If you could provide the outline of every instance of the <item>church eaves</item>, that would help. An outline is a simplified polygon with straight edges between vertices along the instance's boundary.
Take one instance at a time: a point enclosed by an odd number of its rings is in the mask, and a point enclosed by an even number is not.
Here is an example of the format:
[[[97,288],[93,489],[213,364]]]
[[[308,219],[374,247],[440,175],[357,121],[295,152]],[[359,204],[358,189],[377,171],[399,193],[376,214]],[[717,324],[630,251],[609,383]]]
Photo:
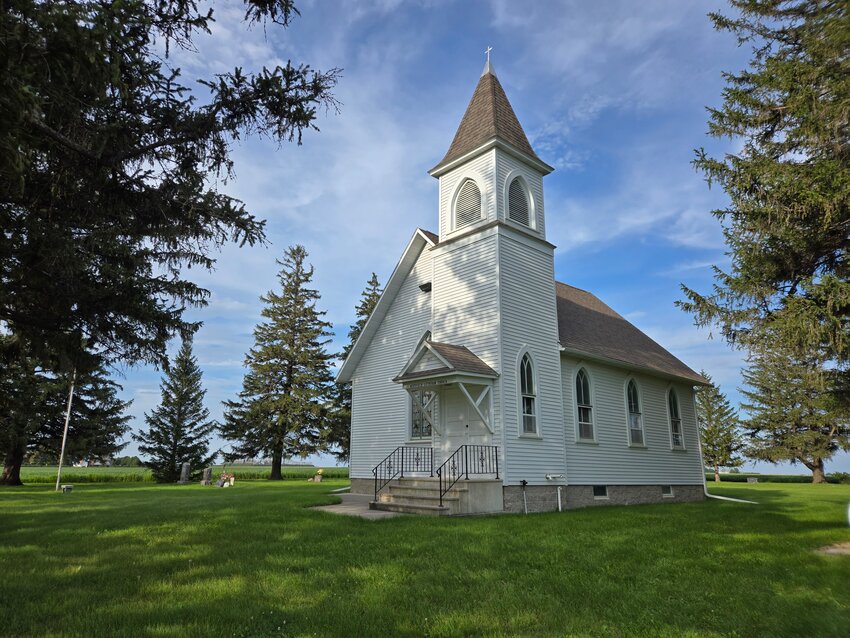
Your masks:
[[[536,160],[542,162],[531,146],[498,79],[492,70],[489,61],[481,77],[446,155],[430,172],[436,171],[493,139],[497,138]]]

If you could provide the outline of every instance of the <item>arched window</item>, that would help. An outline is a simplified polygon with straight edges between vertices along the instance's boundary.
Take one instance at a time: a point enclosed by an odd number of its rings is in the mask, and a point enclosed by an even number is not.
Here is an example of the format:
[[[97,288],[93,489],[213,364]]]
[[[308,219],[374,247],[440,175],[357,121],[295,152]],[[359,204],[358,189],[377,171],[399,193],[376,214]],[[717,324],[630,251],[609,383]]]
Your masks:
[[[644,445],[644,436],[641,411],[637,386],[634,380],[629,380],[627,388],[627,397],[628,409],[629,441],[631,445]]]
[[[458,193],[455,204],[455,228],[460,228],[480,220],[482,204],[481,193],[475,182],[471,179],[466,179],[462,185]]]
[[[531,359],[529,355],[525,354],[522,358],[519,369],[522,418],[522,432],[525,434],[533,434],[537,433],[536,420],[536,392],[533,367]]]
[[[511,220],[522,224],[528,226],[530,225],[530,209],[527,191],[521,179],[518,176],[511,181],[508,191],[508,216]]]
[[[668,403],[670,423],[671,433],[671,440],[673,448],[684,448],[684,442],[681,419],[679,409],[677,396],[674,389],[671,388],[668,393]]]
[[[592,409],[589,380],[587,375],[584,369],[580,369],[576,376],[576,399],[578,415],[578,433],[579,439],[586,440],[594,440],[594,436],[592,414]]]

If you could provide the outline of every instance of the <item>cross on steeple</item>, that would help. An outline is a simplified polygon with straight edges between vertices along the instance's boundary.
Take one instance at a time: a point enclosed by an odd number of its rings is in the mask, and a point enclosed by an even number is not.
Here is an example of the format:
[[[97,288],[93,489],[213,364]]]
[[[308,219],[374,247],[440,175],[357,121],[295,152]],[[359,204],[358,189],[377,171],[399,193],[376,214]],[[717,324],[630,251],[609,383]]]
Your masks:
[[[492,72],[490,61],[490,54],[492,50],[492,46],[488,46],[485,51],[486,59],[484,70],[482,72],[482,76]]]

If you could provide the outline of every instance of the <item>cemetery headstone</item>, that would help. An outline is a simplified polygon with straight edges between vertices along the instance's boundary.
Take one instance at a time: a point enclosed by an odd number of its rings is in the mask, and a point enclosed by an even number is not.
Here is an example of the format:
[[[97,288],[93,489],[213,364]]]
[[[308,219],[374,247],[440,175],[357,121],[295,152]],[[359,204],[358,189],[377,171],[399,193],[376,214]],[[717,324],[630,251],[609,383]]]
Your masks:
[[[750,483],[758,483],[759,481],[760,480],[756,477],[747,477],[747,482]]]
[[[190,464],[187,462],[183,462],[181,470],[181,477],[177,484],[188,484],[190,480]]]
[[[203,476],[201,481],[201,485],[208,486],[212,484],[211,478],[212,474],[212,467],[208,467],[203,470]]]

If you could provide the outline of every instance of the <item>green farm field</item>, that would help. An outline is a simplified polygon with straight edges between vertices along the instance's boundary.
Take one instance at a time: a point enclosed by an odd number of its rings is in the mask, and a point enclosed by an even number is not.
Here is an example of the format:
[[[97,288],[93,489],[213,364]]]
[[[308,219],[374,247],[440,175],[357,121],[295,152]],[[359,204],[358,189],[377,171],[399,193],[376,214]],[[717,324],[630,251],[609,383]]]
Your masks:
[[[756,500],[759,506],[719,501],[589,509],[561,513],[458,518],[401,517],[382,520],[362,520],[311,510],[309,506],[338,500],[330,491],[347,484],[343,479],[319,483],[243,481],[228,489],[134,483],[84,484],[64,496],[43,485],[0,489],[0,569],[5,581],[0,603],[0,636],[230,636],[697,636],[714,637],[847,636],[850,618],[850,556],[820,555],[818,547],[850,540],[847,516],[849,485],[729,484],[711,488],[714,493]]]
[[[61,483],[148,482],[153,482],[150,470],[143,467],[63,467]],[[234,473],[238,479],[267,479],[270,474],[270,467],[259,465],[219,465],[213,467],[213,477],[217,477],[224,470]],[[21,472],[22,480],[25,484],[42,483],[55,484],[57,472],[57,466],[24,466]],[[314,475],[318,468],[289,466],[283,468],[284,479],[306,479]],[[348,478],[348,468],[343,467],[322,468],[325,476],[329,478]]]

